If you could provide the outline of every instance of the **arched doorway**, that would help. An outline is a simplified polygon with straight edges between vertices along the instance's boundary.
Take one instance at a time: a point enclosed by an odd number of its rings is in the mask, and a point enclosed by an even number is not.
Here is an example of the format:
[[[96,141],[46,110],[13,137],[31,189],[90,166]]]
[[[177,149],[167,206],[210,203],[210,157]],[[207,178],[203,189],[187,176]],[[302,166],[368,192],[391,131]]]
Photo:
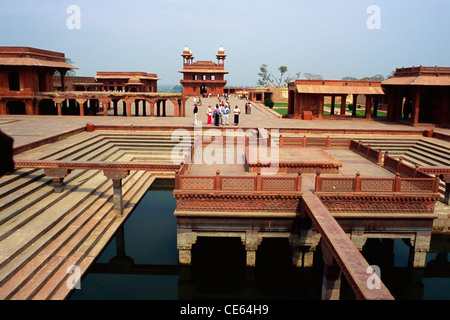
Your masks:
[[[202,85],[200,88],[200,94],[202,95],[206,95],[208,93],[208,89],[206,85]]]

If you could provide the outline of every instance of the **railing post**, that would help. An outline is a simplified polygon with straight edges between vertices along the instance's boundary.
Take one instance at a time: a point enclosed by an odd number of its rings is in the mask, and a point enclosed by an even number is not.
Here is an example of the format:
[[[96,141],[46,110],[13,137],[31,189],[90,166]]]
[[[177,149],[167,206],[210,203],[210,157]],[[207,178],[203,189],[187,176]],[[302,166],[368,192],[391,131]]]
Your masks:
[[[403,161],[402,157],[399,157],[397,168],[397,171],[395,172],[399,173],[401,171],[400,168],[401,170],[402,161]]]
[[[222,190],[222,182],[220,174],[220,171],[218,170],[217,169],[215,178],[214,183],[214,190]]]
[[[319,192],[322,191],[322,180],[320,176],[320,172],[318,172],[316,173],[315,184],[315,189],[316,193],[318,190]]]
[[[400,192],[401,190],[401,183],[400,172],[399,174],[397,171],[396,176],[394,179],[393,188],[393,192]]]
[[[362,143],[360,139],[358,142],[357,152],[359,153],[360,151],[360,146]]]
[[[381,147],[378,152],[378,157],[377,162],[380,166],[382,163],[382,157],[383,159],[382,151]]]
[[[331,147],[331,140],[329,136],[327,136],[326,143],[325,147],[327,148]]]
[[[384,156],[383,162],[383,166],[386,166],[387,160],[389,157],[388,152],[386,149]]]
[[[297,176],[296,187],[296,191],[301,191],[302,187],[302,172],[299,171]]]
[[[307,147],[307,139],[305,135],[303,138],[302,144],[303,142],[303,147]]]
[[[258,172],[256,178],[256,191],[261,191],[262,189],[262,179],[261,172]]]
[[[419,170],[419,166],[420,168],[419,164],[416,164],[415,166],[413,178],[416,178],[417,173]]]
[[[361,182],[360,173],[358,172],[357,171],[356,176],[354,180],[354,191],[356,192],[360,192],[361,190]]]
[[[441,177],[437,176],[436,175],[434,184],[434,188],[433,192],[435,193],[439,193],[440,182],[440,178]]]
[[[283,147],[284,145],[284,138],[281,134],[279,137],[279,147]]]
[[[180,189],[180,170],[177,170],[175,174],[175,189]]]

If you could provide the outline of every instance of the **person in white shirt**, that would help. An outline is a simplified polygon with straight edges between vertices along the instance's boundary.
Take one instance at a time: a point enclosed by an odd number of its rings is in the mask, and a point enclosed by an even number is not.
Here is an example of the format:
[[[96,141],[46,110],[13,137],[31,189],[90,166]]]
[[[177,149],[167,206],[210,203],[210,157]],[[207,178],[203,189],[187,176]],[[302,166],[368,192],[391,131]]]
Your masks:
[[[229,125],[229,115],[230,111],[228,103],[223,109],[223,119],[224,123],[223,124]]]
[[[234,121],[235,125],[238,125],[239,123],[239,115],[241,111],[240,110],[238,106],[236,104],[234,111],[233,110],[234,114]]]

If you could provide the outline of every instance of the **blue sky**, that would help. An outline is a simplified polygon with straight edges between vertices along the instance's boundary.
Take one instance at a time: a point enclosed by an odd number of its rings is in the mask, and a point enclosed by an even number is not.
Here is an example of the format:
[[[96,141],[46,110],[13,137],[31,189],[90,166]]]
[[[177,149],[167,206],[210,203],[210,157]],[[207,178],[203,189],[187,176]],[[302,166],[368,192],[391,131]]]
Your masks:
[[[345,76],[362,77],[378,74],[387,75],[397,67],[417,65],[450,66],[450,0],[417,1],[413,0],[318,0],[314,1],[292,0],[226,0],[133,0],[129,1],[45,0],[10,1],[0,0],[0,46],[28,46],[63,52],[73,60],[79,76],[94,76],[97,71],[140,71],[159,74],[160,84],[180,84],[182,63],[181,53],[186,44],[190,47],[196,60],[213,61],[220,45],[224,46],[227,56],[225,67],[229,73],[226,77],[229,86],[255,86],[258,79],[259,66],[266,64],[275,75],[279,66],[287,66],[289,74],[293,75],[298,72],[320,74],[326,79],[340,79]],[[68,29],[66,23],[70,16],[66,10],[71,4],[80,7],[80,29]],[[370,5],[376,5],[380,10],[380,29],[369,29],[366,21],[373,16],[366,11]]]

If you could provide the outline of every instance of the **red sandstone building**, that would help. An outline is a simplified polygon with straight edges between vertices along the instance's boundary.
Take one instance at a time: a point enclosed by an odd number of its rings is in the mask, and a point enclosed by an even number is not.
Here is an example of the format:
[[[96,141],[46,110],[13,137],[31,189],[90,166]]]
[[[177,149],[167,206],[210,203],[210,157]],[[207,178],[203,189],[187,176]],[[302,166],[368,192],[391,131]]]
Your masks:
[[[95,78],[99,83],[103,83],[102,91],[121,92],[157,92],[157,82],[159,79],[156,74],[152,74],[141,72],[97,72]]]
[[[62,53],[25,47],[0,47],[0,114],[53,115],[99,115],[103,110],[103,115],[107,117],[109,109],[113,109],[114,115],[137,116],[167,116],[171,114],[176,117],[185,117],[185,103],[188,98],[181,94],[171,93],[161,94],[157,93],[157,75],[140,72],[98,72],[96,77],[66,77],[67,71],[77,68],[66,63],[66,56]],[[57,70],[61,76],[54,75]]]
[[[320,80],[297,80],[288,84],[289,95],[288,102],[288,113],[287,117],[298,119],[312,119],[314,118],[341,119],[345,118],[347,97],[351,96],[353,99],[353,105],[355,105],[359,94],[366,96],[366,103],[365,118],[370,119],[372,114],[372,107],[373,105],[375,114],[378,107],[379,98],[385,96],[381,86],[381,82],[363,81]],[[324,114],[324,102],[326,97],[331,97],[331,110],[330,114]],[[335,114],[335,101],[338,96],[341,101],[340,111],[338,115]]]
[[[426,123],[446,127],[450,126],[450,67],[430,67],[418,66],[420,67],[401,68],[397,68],[393,77],[382,82],[383,89],[386,93],[388,100],[388,110],[387,119],[395,121],[407,121],[413,126]]]
[[[211,61],[200,61],[194,62],[194,58],[191,50],[186,46],[183,51],[182,58],[183,56],[183,70],[178,71],[183,74],[183,78],[180,82],[183,87],[183,92],[185,95],[194,96],[199,95],[203,96],[212,95],[222,95],[224,92],[224,88],[227,82],[224,77],[224,75],[229,73],[224,70],[224,63],[226,56],[224,49],[220,47],[216,56],[217,60],[217,64]]]
[[[54,81],[53,77],[56,70],[61,74],[61,87],[65,89],[65,75],[67,71],[76,68],[66,63],[65,55],[62,53],[26,47],[0,47],[0,114],[40,114],[36,109],[35,98],[36,92],[49,92],[54,91]]]

